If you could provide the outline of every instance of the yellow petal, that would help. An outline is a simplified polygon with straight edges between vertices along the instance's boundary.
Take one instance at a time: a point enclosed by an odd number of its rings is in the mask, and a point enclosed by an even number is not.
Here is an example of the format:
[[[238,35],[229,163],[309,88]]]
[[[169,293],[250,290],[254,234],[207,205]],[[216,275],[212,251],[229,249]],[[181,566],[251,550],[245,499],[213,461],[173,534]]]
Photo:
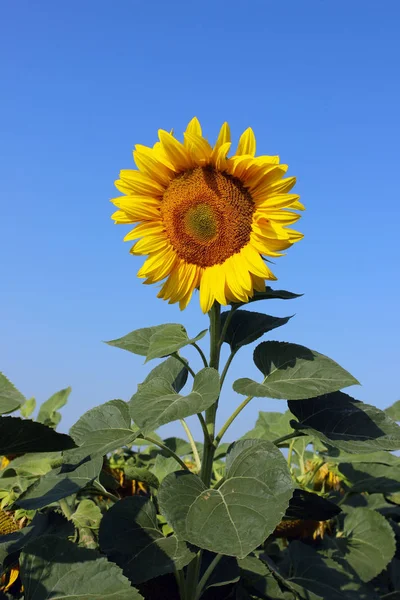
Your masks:
[[[276,193],[286,193],[290,191],[294,186],[296,182],[296,177],[290,177],[277,181],[271,184],[270,189],[271,187],[271,192]]]
[[[115,182],[116,187],[123,193],[130,194],[135,193],[141,195],[145,195],[156,196],[162,194],[165,190],[165,186],[159,183],[150,177],[139,171],[133,170],[120,170],[120,180]]]
[[[250,189],[253,196],[262,197],[269,193],[272,184],[277,181],[281,179],[286,172],[289,166],[281,164],[283,165],[275,165],[264,167],[265,171],[262,177],[257,176],[249,177],[246,184]]]
[[[292,209],[299,210],[305,210],[305,206],[299,201],[296,201],[290,205],[291,210]]]
[[[217,170],[221,172],[227,170],[228,166],[228,162],[227,155],[231,146],[231,142],[227,142],[219,147],[217,154],[213,158],[214,164]]]
[[[116,206],[130,215],[134,221],[160,219],[160,201],[156,199],[150,199],[149,197],[137,196],[120,196],[122,197],[115,198],[110,201],[116,205]]]
[[[183,171],[194,166],[191,158],[186,148],[169,133],[163,130],[159,130],[159,138],[165,153],[169,160],[174,164],[177,171]]]
[[[215,298],[213,290],[212,281],[212,273],[210,273],[210,269],[206,268],[202,274],[200,285],[200,305],[203,313],[207,313],[211,308],[214,302]]]
[[[276,208],[291,208],[294,202],[298,201],[299,196],[295,194],[276,194],[268,196],[264,196],[263,199],[259,199],[256,195],[253,195],[254,200],[256,201],[256,205],[257,209]]]
[[[269,239],[258,235],[253,231],[251,234],[250,239],[251,243],[260,255],[266,255],[272,257],[279,257],[283,255],[281,251],[277,251],[276,247],[275,240]],[[289,248],[291,244],[287,242],[287,245],[279,249],[284,249]],[[285,245],[280,242],[279,245]]]
[[[177,255],[173,249],[167,249],[150,256],[145,262],[136,275],[140,278],[151,277],[153,283],[160,281],[169,275],[173,269],[177,259]]]
[[[132,217],[121,210],[117,210],[111,215],[111,219],[113,219],[116,224],[130,224],[135,222],[136,221]]]
[[[168,186],[171,179],[171,171],[154,156],[149,155],[148,153],[136,148],[133,154],[135,162],[140,171],[164,186]]]
[[[252,274],[256,275],[265,279],[277,279],[275,277],[267,266],[263,261],[260,255],[254,248],[251,244],[248,244],[242,248],[240,252],[247,262],[249,270]]]
[[[145,222],[138,225],[130,232],[125,236],[124,241],[131,241],[147,235],[148,236],[153,234],[158,235],[162,234],[164,231],[164,226],[162,222],[157,221],[155,222]]]
[[[193,134],[185,133],[184,136],[185,141],[185,145],[192,157],[195,163],[199,165],[205,165],[209,163],[211,158],[212,152],[212,148],[208,142],[208,141],[203,138]]]
[[[202,131],[200,123],[197,117],[194,117],[189,123],[187,126],[185,133],[196,135],[201,137],[202,135]]]
[[[219,133],[213,152],[213,160],[216,160],[217,155],[219,150],[224,144],[232,142],[231,141],[231,139],[229,126],[227,122],[225,122],[222,126]]]
[[[264,279],[259,277],[255,275],[252,275],[253,286],[254,290],[260,292],[264,292],[266,288],[265,281]]]
[[[267,207],[263,209],[262,205],[257,205],[257,209],[253,216],[253,221],[257,223],[261,219],[267,220],[276,221],[282,224],[288,225],[297,222],[301,218],[300,214],[294,212],[282,210],[277,210],[271,209]]]
[[[238,146],[235,155],[249,155],[254,156],[256,151],[256,141],[255,136],[253,131],[250,127],[244,131],[239,140]]]
[[[141,239],[131,248],[130,253],[136,255],[149,254],[165,248],[168,246],[168,240],[163,236],[157,236],[147,236]]]

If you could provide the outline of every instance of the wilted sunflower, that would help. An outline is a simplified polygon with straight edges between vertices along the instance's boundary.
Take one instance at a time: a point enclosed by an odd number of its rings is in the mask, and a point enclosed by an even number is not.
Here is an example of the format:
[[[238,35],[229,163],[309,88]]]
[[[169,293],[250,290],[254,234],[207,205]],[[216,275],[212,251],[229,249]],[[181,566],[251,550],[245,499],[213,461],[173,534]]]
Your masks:
[[[167,131],[159,130],[159,141],[151,148],[137,144],[133,154],[138,170],[122,170],[115,186],[125,195],[111,200],[119,209],[112,216],[116,223],[135,223],[136,227],[124,237],[126,241],[137,240],[131,250],[132,254],[149,256],[137,274],[148,284],[164,281],[158,296],[172,303],[179,302],[181,310],[187,306],[195,289],[200,288],[200,302],[203,312],[208,312],[215,300],[224,305],[230,302],[247,302],[255,291],[265,291],[265,280],[277,279],[263,260],[264,256],[277,257],[303,235],[286,227],[296,222],[300,217],[293,209],[304,210],[298,195],[288,193],[295,184],[295,177],[283,179],[288,167],[279,163],[279,156],[255,156],[256,143],[253,131],[249,128],[241,135],[235,155],[227,158],[231,145],[229,127],[227,123],[222,126],[214,149],[203,136],[199,121],[194,117],[185,131],[183,144]]]

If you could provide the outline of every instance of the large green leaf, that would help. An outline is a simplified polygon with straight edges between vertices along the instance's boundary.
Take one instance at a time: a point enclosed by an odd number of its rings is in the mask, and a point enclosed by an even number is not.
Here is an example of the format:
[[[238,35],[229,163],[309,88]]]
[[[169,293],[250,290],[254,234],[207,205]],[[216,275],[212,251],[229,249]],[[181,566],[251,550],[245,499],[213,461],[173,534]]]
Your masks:
[[[189,338],[185,328],[181,325],[177,324],[168,324],[163,326],[163,330],[158,330],[151,336],[148,350],[146,358],[146,362],[152,359],[167,356],[176,352],[187,345],[194,344],[205,336],[208,330],[206,329],[202,331],[194,338]]]
[[[292,497],[290,500],[285,516],[290,519],[301,519],[305,520],[310,519],[320,521],[324,521],[332,518],[342,512],[339,506],[317,494],[300,489],[295,489]]]
[[[290,422],[292,415],[289,410],[284,413],[276,412],[264,412],[260,411],[254,428],[245,434],[242,439],[261,439],[271,441],[273,441],[286,435],[293,432]]]
[[[289,410],[297,417],[299,423],[292,421],[292,426],[299,430],[316,436],[325,443],[350,453],[365,453],[380,450],[393,450],[400,449],[400,427],[382,411],[373,406],[358,401],[343,392],[338,392],[295,402],[288,401]]]
[[[230,321],[223,341],[229,344],[232,352],[236,352],[241,347],[251,343],[258,339],[268,332],[287,323],[291,317],[279,318],[255,312],[243,310],[236,310],[233,314]],[[227,317],[230,313],[227,311],[221,314],[221,327],[223,327]]]
[[[4,374],[0,372],[0,414],[9,413],[19,409],[25,402],[25,398],[15,387],[7,378]]]
[[[20,407],[20,412],[23,418],[29,418],[32,414],[34,411],[36,407],[36,401],[34,397],[31,398],[27,400],[26,400],[25,404]]]
[[[287,575],[283,581],[296,591],[303,600],[377,600],[377,596],[369,589],[363,586],[362,582],[352,575],[339,564],[330,558],[324,557],[312,548],[298,541],[294,541],[289,546],[287,551],[290,561]]]
[[[151,468],[151,472],[157,479],[160,482],[171,473],[181,470],[182,468],[177,462],[174,458],[164,456],[160,454],[157,454],[154,464]]]
[[[130,465],[124,465],[124,474],[128,479],[142,482],[153,488],[158,489],[159,485],[159,481],[155,474],[150,471],[146,468],[142,467],[138,467]]]
[[[207,489],[198,477],[190,473],[180,472],[170,474],[161,484],[158,497],[161,511],[173,528],[178,537],[210,551],[231,556],[244,557],[266,539],[280,521],[287,508],[293,490],[291,478],[285,459],[279,450],[270,442],[258,440],[243,440],[235,444],[228,456],[225,482],[217,489]]]
[[[109,562],[96,551],[79,547],[68,540],[61,539],[56,536],[44,536],[39,539],[33,541],[26,546],[20,558],[21,572],[25,600],[139,600],[143,597],[133,588],[118,566]]]
[[[382,515],[375,511],[368,508],[356,508],[345,517],[342,535],[336,538],[335,542],[340,555],[333,555],[334,559],[345,560],[354,570],[363,582],[367,582],[377,576],[387,565],[393,557],[396,549],[394,534],[390,525]]]
[[[274,299],[283,299],[285,300],[294,299],[302,296],[302,294],[297,294],[284,290],[275,290],[268,286],[267,285],[265,291],[261,292],[255,291],[252,297],[245,303],[230,303],[236,305],[241,306],[250,302],[253,302],[261,300]]]
[[[161,575],[181,569],[193,559],[194,555],[183,541],[178,541],[175,535],[164,537],[158,527],[156,510],[151,500],[138,496],[132,496],[124,499],[116,503],[104,516],[100,526],[99,537],[101,550],[114,562],[123,568],[124,574],[134,583],[140,583]]]
[[[264,381],[258,383],[248,378],[239,379],[234,382],[233,389],[240,394],[258,397],[268,397],[280,399],[297,400],[314,397],[325,393],[332,392],[351,385],[358,384],[357,380],[335,362],[327,357],[314,351],[299,345],[285,342],[267,341],[257,346],[254,352],[254,362],[264,376]]]
[[[70,436],[64,434],[58,433],[51,428],[39,423],[30,420],[26,420],[16,417],[0,417],[0,455],[25,453],[50,452],[59,451],[74,448],[75,444],[73,440]]]
[[[77,509],[71,516],[72,521],[76,527],[89,527],[94,529],[98,528],[102,517],[102,513],[98,505],[90,499],[84,499],[79,502]]]
[[[74,534],[74,526],[60,514],[53,511],[49,511],[45,513],[37,513],[31,522],[20,530],[6,535],[0,535],[0,566],[6,564],[15,563],[19,552],[30,542],[34,539],[45,534],[55,534],[59,537],[68,537]]]
[[[385,409],[385,413],[392,419],[396,421],[400,421],[400,400],[399,400],[389,407]]]
[[[400,467],[400,457],[395,455],[388,451],[380,451],[356,454],[352,453],[348,453],[331,447],[329,453],[324,453],[324,459],[326,462],[341,463],[350,463],[354,464],[361,463],[378,463],[386,465],[391,465]]]
[[[248,556],[243,559],[239,560],[239,564],[242,582],[247,590],[255,594],[257,598],[267,598],[273,600],[295,600],[299,597],[293,592],[288,589],[283,590],[269,568],[260,560],[254,556]]]
[[[49,472],[28,488],[15,502],[19,507],[27,509],[39,509],[77,492],[91,482],[99,475],[103,462],[102,456],[98,456],[93,458],[87,457],[83,462],[76,465],[65,464]]]
[[[116,449],[126,445],[131,445],[138,435],[138,431],[134,432],[131,428],[131,419],[129,413],[129,407],[127,403],[121,400],[113,400],[87,411],[70,430],[70,434],[79,447],[68,453],[67,459],[71,462],[78,462],[86,456],[104,455]]]
[[[56,427],[61,419],[61,414],[56,411],[61,408],[66,404],[69,396],[71,392],[71,387],[58,391],[54,394],[45,402],[40,406],[39,412],[36,420],[42,423],[51,427]]]
[[[126,350],[139,355],[146,356],[146,361],[155,358],[160,358],[176,352],[183,347],[194,343],[201,339],[207,332],[207,330],[202,331],[194,338],[190,339],[187,334],[186,330],[181,324],[164,324],[160,325],[136,330],[118,339],[105,342],[111,345]]]
[[[367,462],[365,463],[358,463],[354,464],[348,463],[339,464],[339,469],[348,483],[350,483],[352,493],[361,492],[367,492],[371,494],[376,493],[383,493],[388,494],[400,491],[400,467],[378,463],[373,463]]]
[[[184,418],[202,411],[211,406],[218,398],[220,390],[218,371],[211,368],[204,368],[195,375],[192,392],[186,396],[176,393],[170,382],[162,378],[153,378],[148,383],[140,384],[136,393],[130,400],[131,415],[136,425],[145,433],[150,430],[175,420]]]
[[[167,359],[155,367],[147,376],[143,383],[145,384],[155,378],[162,378],[169,382],[175,391],[179,393],[186,383],[188,375],[188,369],[175,357],[172,356]]]

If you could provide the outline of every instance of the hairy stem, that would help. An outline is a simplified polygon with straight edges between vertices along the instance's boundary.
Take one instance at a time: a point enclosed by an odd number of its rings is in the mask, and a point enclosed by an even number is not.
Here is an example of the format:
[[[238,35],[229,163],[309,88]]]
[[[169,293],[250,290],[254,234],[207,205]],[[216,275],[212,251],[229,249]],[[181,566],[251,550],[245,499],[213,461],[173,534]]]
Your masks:
[[[214,444],[216,448],[219,444],[223,436],[227,430],[236,418],[240,413],[247,405],[253,398],[253,396],[248,396],[237,408],[228,419],[223,426],[215,438]]]
[[[204,365],[204,367],[208,367],[208,362],[205,355],[200,347],[200,346],[196,345],[198,344],[196,343],[191,344],[195,347],[198,352],[199,353]]]
[[[220,383],[221,389],[222,387],[227,374],[229,368],[232,361],[235,356],[237,351],[233,351],[229,356],[226,363],[224,367],[221,376]]]
[[[201,463],[199,454],[192,434],[190,429],[184,419],[181,419],[180,421],[185,431],[192,449],[193,454],[197,469],[199,473],[201,469]]]
[[[212,573],[216,567],[223,556],[222,554],[217,554],[207,568],[199,582],[196,589],[196,594],[193,600],[198,600],[201,596],[203,589],[205,586]]]
[[[144,439],[155,445],[159,447],[169,454],[186,470],[190,471],[188,468],[178,455],[165,445],[157,440],[148,436],[138,436],[142,439]]]

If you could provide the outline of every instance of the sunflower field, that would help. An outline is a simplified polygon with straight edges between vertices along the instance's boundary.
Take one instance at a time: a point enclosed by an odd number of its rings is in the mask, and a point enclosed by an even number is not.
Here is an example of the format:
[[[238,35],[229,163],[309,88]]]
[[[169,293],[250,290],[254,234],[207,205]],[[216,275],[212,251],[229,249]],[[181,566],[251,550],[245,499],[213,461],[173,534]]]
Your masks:
[[[276,278],[270,268],[270,257],[277,258],[303,236],[289,227],[299,220],[303,205],[292,191],[295,182],[277,156],[256,156],[256,138],[250,128],[243,133],[232,156],[229,126],[224,123],[213,147],[204,137],[198,119],[191,120],[181,141],[162,129],[153,148],[137,145],[134,154],[137,170],[123,170],[115,185],[123,195],[113,199],[115,223],[135,226],[124,239],[134,242],[131,253],[147,257],[137,276],[147,284],[160,284],[159,297],[184,309],[197,298],[205,318],[204,330],[188,332],[180,323],[147,326],[108,342],[110,346],[141,356],[155,365],[129,400],[113,399],[84,413],[66,434],[56,431],[71,388],[59,390],[37,409],[34,398],[26,399],[4,375],[0,374],[0,598],[32,600],[252,600],[400,600],[400,457],[400,401],[383,411],[340,391],[359,383],[350,373],[322,353],[298,344],[272,340],[272,332],[291,319],[269,315],[268,299],[294,302],[299,294],[265,285]],[[277,412],[260,412],[253,429],[234,442],[225,441],[230,427],[254,397],[276,399]],[[256,341],[253,358],[259,373],[258,379],[240,378],[227,390],[226,375],[239,354]],[[228,399],[235,409],[219,430],[216,426],[217,408]],[[160,438],[159,427],[176,421],[183,437]],[[196,441],[186,419],[197,418],[202,437]],[[199,370],[184,356],[189,348],[197,350]]]

